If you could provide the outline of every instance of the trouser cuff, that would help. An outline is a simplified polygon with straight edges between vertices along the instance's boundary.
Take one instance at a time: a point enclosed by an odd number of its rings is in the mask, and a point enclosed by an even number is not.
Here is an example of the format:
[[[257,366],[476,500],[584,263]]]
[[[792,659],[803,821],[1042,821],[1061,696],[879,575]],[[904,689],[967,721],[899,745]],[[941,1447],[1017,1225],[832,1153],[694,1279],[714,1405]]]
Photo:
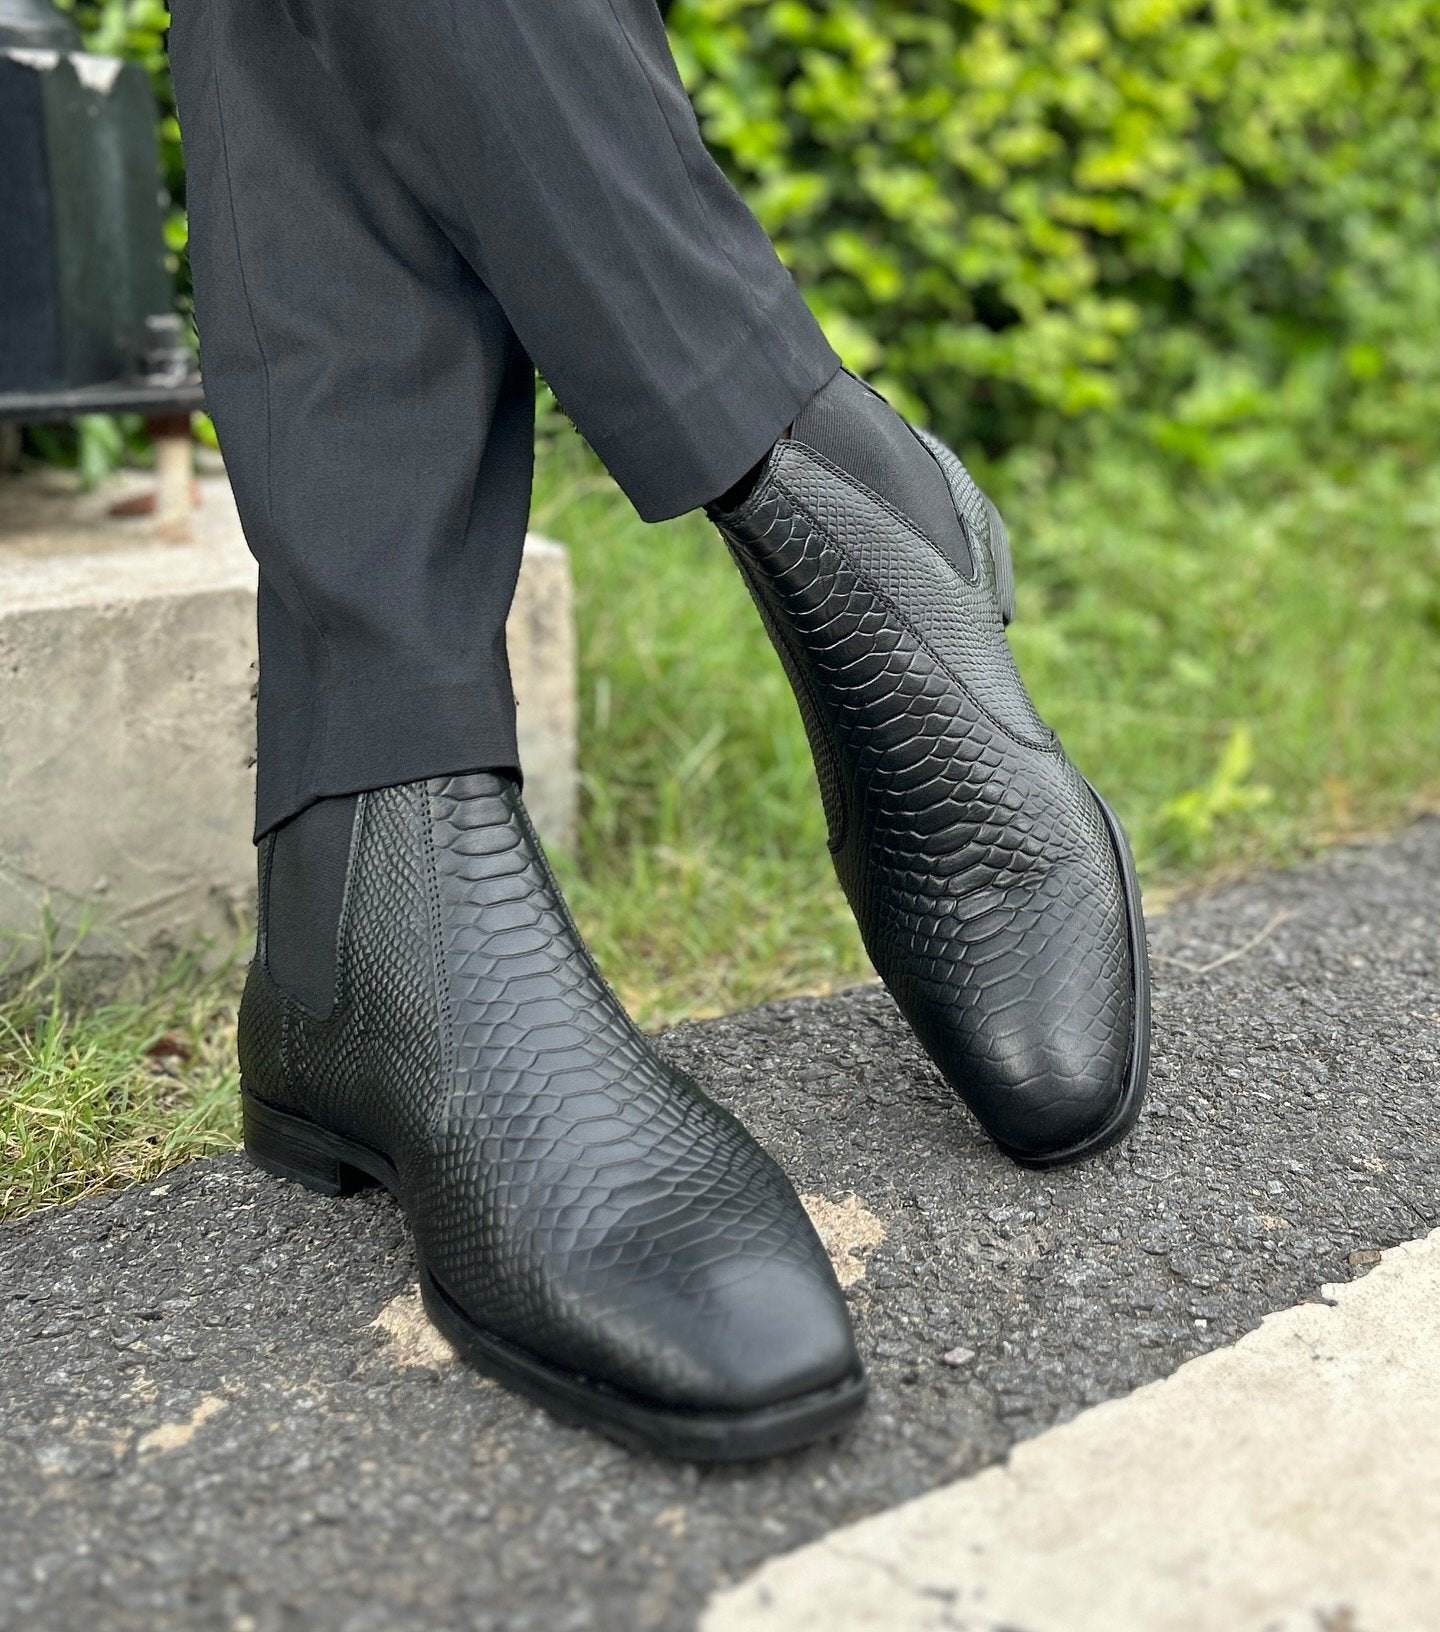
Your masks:
[[[320,798],[362,792],[403,783],[483,769],[519,773],[514,702],[508,684],[499,680],[488,686],[471,681],[406,688],[387,683],[319,691],[302,707],[267,719],[262,689],[261,734],[265,747],[258,761],[255,840]]]
[[[655,408],[620,423],[610,424],[590,406],[583,428],[593,447],[645,522],[661,521],[699,508],[719,497],[762,459],[804,407],[841,367],[841,362],[791,284],[766,308],[762,308],[716,365],[686,384],[682,394],[657,399]]]

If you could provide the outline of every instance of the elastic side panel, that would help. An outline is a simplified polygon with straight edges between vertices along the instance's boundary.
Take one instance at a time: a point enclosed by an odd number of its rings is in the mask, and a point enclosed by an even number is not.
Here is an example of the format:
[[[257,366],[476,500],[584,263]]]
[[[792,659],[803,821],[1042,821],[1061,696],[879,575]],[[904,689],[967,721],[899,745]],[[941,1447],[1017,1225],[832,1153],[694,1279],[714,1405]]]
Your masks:
[[[265,911],[267,967],[272,980],[314,1017],[328,1016],[335,1006],[340,919],[348,874],[358,795],[321,799],[274,831]]]

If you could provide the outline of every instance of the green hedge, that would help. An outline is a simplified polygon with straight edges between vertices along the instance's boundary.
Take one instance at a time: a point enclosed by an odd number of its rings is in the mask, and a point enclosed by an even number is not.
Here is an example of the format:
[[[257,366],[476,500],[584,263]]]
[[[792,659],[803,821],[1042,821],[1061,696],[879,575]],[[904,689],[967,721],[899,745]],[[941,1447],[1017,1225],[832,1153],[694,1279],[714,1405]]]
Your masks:
[[[1440,38],[1432,0],[691,0],[680,0],[669,21],[707,138],[754,205],[847,361],[961,443],[999,453],[1019,444],[1062,445],[1077,434],[1137,432],[1197,463],[1230,466],[1379,441],[1433,452],[1440,410]],[[65,0],[99,48],[138,56],[152,68],[162,100],[164,165],[176,207],[169,233],[184,263],[183,171],[162,53],[162,0]]]
[[[705,134],[761,217],[847,358],[959,439],[995,450],[1122,423],[1201,463],[1249,463],[1354,438],[1433,449],[1440,410],[1440,43],[1435,0],[856,0],[680,0],[670,21]]]

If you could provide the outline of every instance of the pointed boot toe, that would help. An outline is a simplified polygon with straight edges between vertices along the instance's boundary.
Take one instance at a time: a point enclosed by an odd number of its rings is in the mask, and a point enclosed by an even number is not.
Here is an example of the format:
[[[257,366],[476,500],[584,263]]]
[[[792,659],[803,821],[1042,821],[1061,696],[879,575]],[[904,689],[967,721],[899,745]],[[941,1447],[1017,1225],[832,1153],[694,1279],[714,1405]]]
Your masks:
[[[1148,1071],[1148,972],[1138,894],[1128,848],[1103,803],[1081,784],[1077,791],[1080,810],[1090,809],[1107,842],[1090,848],[1081,859],[1046,860],[1043,850],[1012,858],[997,883],[967,898],[967,909],[927,924],[926,955],[878,942],[897,999],[941,1072],[1005,1153],[1024,1165],[1050,1167],[1096,1153],[1124,1135],[1137,1115]]]
[[[864,1399],[866,1386],[845,1305],[822,1247],[782,1172],[771,1164],[750,1162],[736,1143],[721,1158],[736,1165],[722,1187],[688,1190],[683,1218],[651,1196],[633,1195],[564,1229],[563,1246],[550,1231],[537,1252],[541,1207],[513,1212],[482,1249],[456,1245],[425,1225],[422,1199],[417,1234],[427,1306],[436,1325],[481,1368],[537,1398],[565,1420],[596,1426],[635,1448],[710,1460],[739,1460],[787,1451],[846,1425]],[[475,1209],[466,1197],[447,1213],[469,1217]],[[686,1133],[704,1140],[706,1129],[692,1125]]]
[[[848,1387],[860,1370],[847,1311],[816,1243],[811,1251],[776,1256],[741,1277],[711,1277],[699,1297],[705,1309],[701,1341],[686,1332],[678,1339],[686,1354],[688,1402],[696,1409],[745,1412],[783,1406],[786,1402]]]

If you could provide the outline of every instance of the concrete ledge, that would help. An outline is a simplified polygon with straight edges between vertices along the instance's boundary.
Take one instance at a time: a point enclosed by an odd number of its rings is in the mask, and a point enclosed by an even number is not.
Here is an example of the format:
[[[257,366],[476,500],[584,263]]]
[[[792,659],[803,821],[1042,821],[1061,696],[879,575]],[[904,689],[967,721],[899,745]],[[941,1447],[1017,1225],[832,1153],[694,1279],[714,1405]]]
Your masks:
[[[575,843],[578,808],[578,731],[577,658],[572,580],[565,546],[530,533],[507,626],[507,638],[517,709],[517,724],[527,807],[544,842],[554,849],[568,849]]]
[[[1440,1285],[1440,1231],[1386,1253],[1377,1268],[1356,1282],[1325,1287],[1320,1301],[1272,1315],[1235,1345],[1194,1359],[1172,1375],[1020,1445],[1005,1464],[832,1534],[766,1567],[713,1602],[700,1632],[1013,1632],[1324,1632],[1342,1628],[1418,1632],[1436,1626],[1440,1572],[1432,1541],[1439,1530],[1440,1366],[1432,1336]]]
[[[84,495],[65,474],[44,472],[0,481],[0,931],[32,931],[47,903],[65,936],[90,922],[89,949],[121,954],[200,936],[227,943],[239,932],[253,893],[252,809],[255,576],[227,482],[220,474],[203,478],[191,543],[158,542],[147,520],[111,516],[111,506],[146,483],[130,477]],[[528,802],[543,836],[557,848],[573,843],[576,798],[573,610],[567,557],[559,544],[531,539],[510,624]]]

